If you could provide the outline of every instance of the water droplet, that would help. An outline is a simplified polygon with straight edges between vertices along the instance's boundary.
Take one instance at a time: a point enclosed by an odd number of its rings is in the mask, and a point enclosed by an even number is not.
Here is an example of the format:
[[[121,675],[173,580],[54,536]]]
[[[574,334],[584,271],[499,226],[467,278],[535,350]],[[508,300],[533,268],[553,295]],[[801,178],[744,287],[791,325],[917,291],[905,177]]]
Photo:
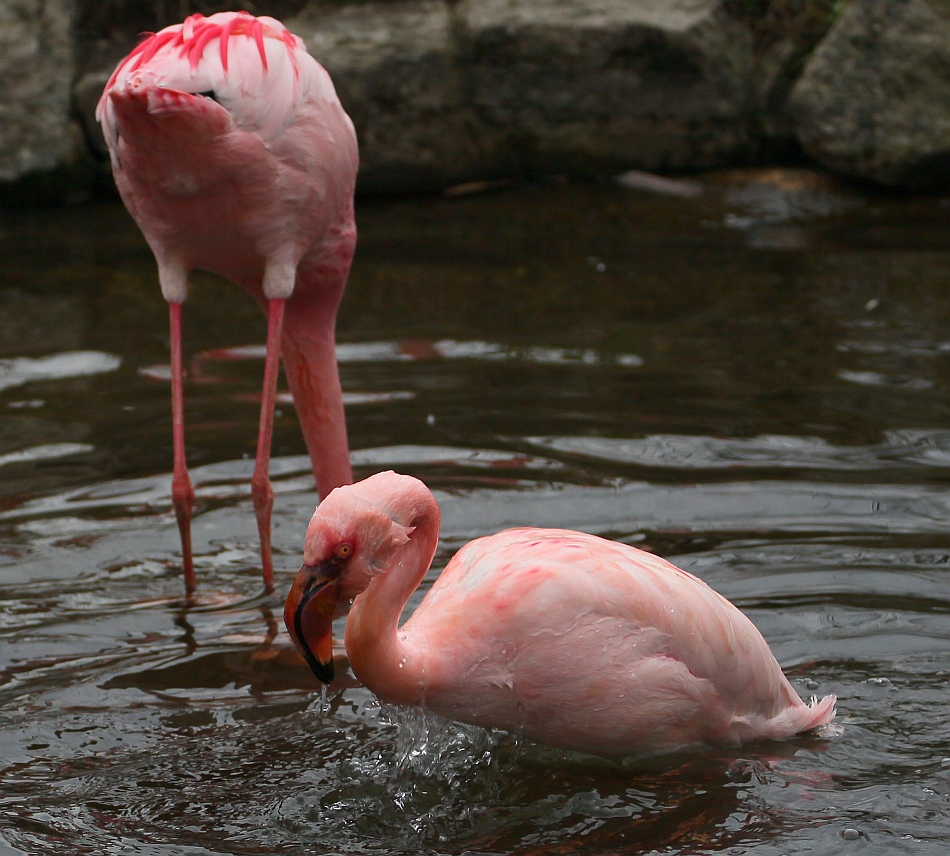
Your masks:
[[[841,837],[847,840],[856,840],[861,837],[859,831],[853,828],[845,828],[841,833]]]

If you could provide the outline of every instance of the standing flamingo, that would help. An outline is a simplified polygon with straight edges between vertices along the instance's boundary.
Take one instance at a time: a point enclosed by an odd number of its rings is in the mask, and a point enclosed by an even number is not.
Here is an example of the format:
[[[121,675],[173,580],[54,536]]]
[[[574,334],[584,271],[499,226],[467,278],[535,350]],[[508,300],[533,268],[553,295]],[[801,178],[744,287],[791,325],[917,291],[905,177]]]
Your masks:
[[[229,12],[206,17],[196,14],[145,39],[117,66],[97,106],[118,190],[156,257],[160,284],[170,310],[174,468],[172,495],[181,537],[186,590],[195,589],[190,529],[194,497],[185,459],[180,307],[187,294],[187,275],[195,267],[213,271],[243,286],[268,312],[268,335],[256,462],[251,485],[260,538],[264,585],[269,592],[274,587],[270,532],[273,491],[268,475],[277,377],[281,351],[320,495],[352,480],[340,384],[335,357],[335,318],[356,245],[353,194],[359,154],[353,125],[341,106],[327,72],[307,53],[302,40],[273,18]]]
[[[440,514],[435,498],[420,480],[388,471],[334,491],[320,504],[307,529],[303,563],[286,602],[284,619],[291,636],[321,682],[333,680],[331,623],[340,606],[355,598],[346,621],[345,646],[354,674],[384,702],[425,708],[459,721],[516,732],[550,745],[607,756],[660,753],[699,744],[787,738],[829,722],[835,716],[835,695],[805,705],[784,675],[759,631],[735,606],[698,579],[662,559],[629,546],[575,531],[532,528],[512,529],[468,543],[451,560],[412,616],[398,628],[404,606],[429,569],[438,542]]]

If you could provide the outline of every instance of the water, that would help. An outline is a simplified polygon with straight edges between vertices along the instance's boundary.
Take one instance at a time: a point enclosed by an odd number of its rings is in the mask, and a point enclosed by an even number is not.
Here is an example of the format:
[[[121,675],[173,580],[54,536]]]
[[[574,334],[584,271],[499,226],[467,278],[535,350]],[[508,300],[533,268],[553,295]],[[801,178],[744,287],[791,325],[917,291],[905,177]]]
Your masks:
[[[704,578],[753,617],[802,696],[839,694],[840,734],[618,765],[534,746],[516,738],[379,707],[345,671],[325,700],[279,624],[280,600],[261,597],[254,518],[247,488],[255,440],[264,322],[256,307],[230,285],[199,276],[186,307],[188,450],[200,501],[195,536],[201,597],[191,609],[182,605],[177,536],[169,499],[170,433],[166,312],[145,245],[119,205],[5,214],[0,222],[0,821],[0,854],[545,853],[943,853],[950,830],[950,588],[950,295],[948,199],[875,197],[803,172],[708,175],[697,198],[663,197],[609,185],[545,184],[456,199],[362,203],[359,254],[340,318],[340,360],[357,475],[391,467],[426,478],[444,508],[444,531],[436,566],[470,538],[514,524],[570,526],[647,547]],[[275,423],[275,538],[279,590],[289,587],[315,500],[292,405],[285,400]]]

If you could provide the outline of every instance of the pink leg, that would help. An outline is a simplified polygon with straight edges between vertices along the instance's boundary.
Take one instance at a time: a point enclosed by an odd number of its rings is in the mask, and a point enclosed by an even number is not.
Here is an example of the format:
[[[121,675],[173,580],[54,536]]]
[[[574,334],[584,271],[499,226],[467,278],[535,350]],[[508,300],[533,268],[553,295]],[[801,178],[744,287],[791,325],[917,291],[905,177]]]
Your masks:
[[[172,491],[173,502],[181,538],[183,566],[186,592],[192,594],[196,587],[196,577],[194,572],[190,526],[195,496],[187,468],[184,441],[184,408],[181,322],[181,303],[171,302],[169,306],[172,380],[172,408],[174,461]]]
[[[273,570],[271,536],[271,516],[274,498],[274,494],[269,475],[269,464],[271,451],[276,390],[280,361],[280,349],[285,300],[275,298],[268,301],[268,333],[256,461],[251,483],[253,502],[257,519],[261,547],[262,569],[265,591],[273,592]]]

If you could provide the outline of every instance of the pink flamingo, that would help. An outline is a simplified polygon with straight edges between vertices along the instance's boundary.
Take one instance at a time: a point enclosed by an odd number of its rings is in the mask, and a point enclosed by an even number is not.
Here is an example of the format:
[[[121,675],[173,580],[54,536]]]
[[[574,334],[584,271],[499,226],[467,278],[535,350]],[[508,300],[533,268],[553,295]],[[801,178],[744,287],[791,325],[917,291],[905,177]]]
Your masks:
[[[195,267],[213,271],[243,286],[268,312],[268,335],[256,462],[251,484],[259,532],[265,589],[273,590],[273,569],[270,537],[273,491],[268,474],[277,376],[281,351],[320,494],[352,481],[340,384],[335,358],[335,319],[357,240],[352,201],[359,154],[353,125],[340,104],[328,74],[307,52],[302,41],[273,18],[230,12],[204,17],[198,13],[143,40],[116,68],[97,107],[120,194],[157,258],[160,285],[170,308],[174,465],[172,495],[181,537],[186,590],[195,589],[190,529],[194,497],[185,459],[180,307],[187,294],[187,275]]]
[[[318,507],[307,530],[303,563],[285,605],[285,625],[317,677],[327,684],[334,678],[330,622],[355,597],[346,622],[345,645],[353,673],[384,702],[425,708],[459,721],[516,732],[550,745],[606,756],[660,753],[700,744],[786,738],[830,722],[835,714],[835,695],[806,706],[791,686],[758,630],[735,606],[698,579],[662,559],[629,546],[575,531],[531,528],[512,529],[470,542],[453,557],[411,617],[399,628],[402,610],[430,567],[438,542],[440,513],[434,497],[421,481],[388,471],[333,491]]]

